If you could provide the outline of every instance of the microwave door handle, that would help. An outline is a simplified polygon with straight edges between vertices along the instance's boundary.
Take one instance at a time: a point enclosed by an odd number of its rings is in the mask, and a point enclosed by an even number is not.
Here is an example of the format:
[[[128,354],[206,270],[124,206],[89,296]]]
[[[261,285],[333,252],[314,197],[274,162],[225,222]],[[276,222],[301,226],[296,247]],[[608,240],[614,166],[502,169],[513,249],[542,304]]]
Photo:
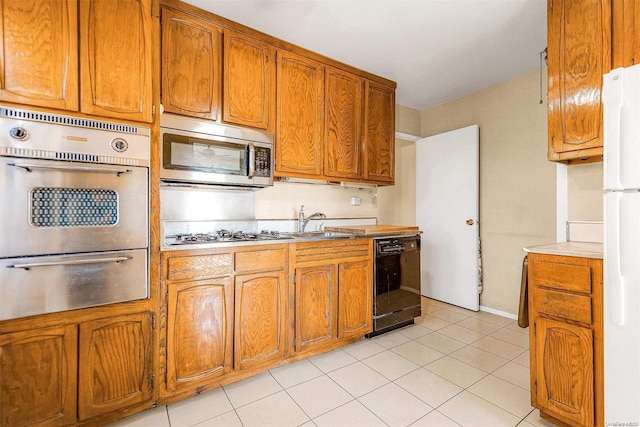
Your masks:
[[[6,266],[9,268],[19,268],[27,270],[34,267],[56,266],[73,265],[77,265],[95,263],[100,263],[115,262],[117,263],[130,260],[133,257],[129,256],[118,256],[120,257],[97,258],[62,261],[40,262],[17,264]]]
[[[248,178],[251,179],[254,177],[255,171],[255,146],[252,142],[248,144],[249,150],[249,161]]]
[[[132,173],[132,170],[123,168],[97,168],[78,166],[52,165],[47,165],[24,163],[7,163],[7,165],[23,169],[30,173],[34,169],[46,169],[64,171],[89,172],[108,173],[114,173],[118,176],[128,173]]]

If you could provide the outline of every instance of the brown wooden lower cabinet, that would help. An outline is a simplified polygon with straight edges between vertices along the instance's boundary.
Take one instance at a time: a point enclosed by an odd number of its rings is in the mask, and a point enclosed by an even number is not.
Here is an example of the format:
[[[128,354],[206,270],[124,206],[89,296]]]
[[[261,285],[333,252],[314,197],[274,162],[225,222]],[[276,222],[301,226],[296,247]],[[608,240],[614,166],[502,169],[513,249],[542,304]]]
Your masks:
[[[151,342],[152,316],[149,312],[123,315],[111,318],[85,322],[80,324],[78,400],[78,413],[80,421],[136,404],[140,404],[152,398],[152,347]]]
[[[371,239],[348,239],[305,242],[294,245],[291,258],[294,265],[291,298],[295,310],[292,354],[297,355],[323,351],[344,344],[347,340],[360,338],[372,330],[373,272]]]
[[[529,292],[531,401],[533,406],[538,408],[542,417],[559,425],[592,427],[603,425],[603,355],[602,260],[564,256],[529,253],[528,257],[529,263]]]
[[[11,426],[35,425],[44,426],[59,426],[76,423],[77,384],[77,364],[78,332],[77,325],[66,325],[19,332],[0,335],[0,426]]]
[[[152,313],[143,312],[90,320],[75,324],[41,328],[0,335],[0,425],[4,427],[29,425],[48,426],[73,425],[81,421],[133,406],[150,407],[152,398]]]

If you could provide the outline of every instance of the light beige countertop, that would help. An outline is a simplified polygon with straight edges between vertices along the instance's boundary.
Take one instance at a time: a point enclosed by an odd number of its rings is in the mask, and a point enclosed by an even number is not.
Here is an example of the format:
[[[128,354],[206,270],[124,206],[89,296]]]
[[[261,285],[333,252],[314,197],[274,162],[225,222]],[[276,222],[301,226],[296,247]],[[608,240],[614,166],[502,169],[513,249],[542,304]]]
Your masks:
[[[526,252],[533,253],[568,256],[588,258],[603,259],[603,243],[585,242],[573,242],[566,242],[542,245],[525,247],[522,249]]]

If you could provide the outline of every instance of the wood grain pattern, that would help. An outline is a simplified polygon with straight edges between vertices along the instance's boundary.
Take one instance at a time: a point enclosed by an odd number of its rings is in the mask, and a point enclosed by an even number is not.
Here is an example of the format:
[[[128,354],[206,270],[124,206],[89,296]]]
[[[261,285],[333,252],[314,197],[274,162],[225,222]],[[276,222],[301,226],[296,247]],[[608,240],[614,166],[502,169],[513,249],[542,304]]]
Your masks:
[[[222,61],[222,29],[208,22],[172,9],[165,8],[162,12],[162,101],[165,111],[195,117],[218,120],[221,101]]]
[[[136,313],[88,322],[80,324],[79,381],[78,416],[82,420],[147,401],[151,407],[151,381],[152,370],[151,361],[152,352],[151,341],[151,313]]]
[[[229,30],[224,31],[224,87],[223,120],[235,124],[254,127],[267,130],[271,130],[273,126],[273,108],[275,104],[275,49],[263,41]]]
[[[196,255],[190,256],[188,255],[169,257],[165,264],[165,278],[172,281],[197,280],[228,275],[232,274],[233,264],[233,259],[231,254],[227,253],[203,255]]]
[[[235,276],[235,282],[234,369],[239,370],[256,367],[283,359],[285,348],[285,330],[286,284],[285,273],[282,269],[274,272]]]
[[[586,426],[594,426],[593,348],[592,343],[592,330],[567,324],[543,318],[536,320],[537,334],[536,352],[539,361],[537,366],[538,384],[538,402],[552,415],[573,425]]]
[[[588,265],[576,265],[565,263],[562,264],[554,263],[538,262],[535,267],[533,279],[537,286],[547,287],[585,293],[591,293],[592,290],[591,269]]]
[[[338,265],[338,276],[339,290],[338,305],[339,309],[338,320],[338,330],[337,335],[339,339],[351,337],[360,337],[372,331],[373,288],[372,271],[372,262],[368,261],[350,262],[342,263]]]
[[[321,64],[290,52],[278,51],[277,75],[276,150],[276,166],[274,174],[281,177],[294,176],[310,177],[317,178],[322,176],[323,157],[324,89],[324,68]]]
[[[335,330],[337,313],[336,314],[337,303],[336,299],[337,275],[336,267],[332,264],[296,269],[295,300],[295,352],[307,351],[321,346],[333,340],[336,334]]]
[[[295,243],[295,261],[296,265],[316,265],[334,260],[348,260],[352,258],[365,258],[370,255],[371,245],[371,239],[362,238],[360,239],[343,239],[303,242]]]
[[[532,291],[531,296],[534,300],[536,309],[538,313],[568,320],[572,320],[590,325],[593,322],[590,296],[580,295],[552,290],[536,288]]]
[[[602,75],[611,70],[611,0],[597,0],[586,2],[579,0],[548,0],[548,114],[549,160],[559,160],[556,153],[574,152],[587,149],[598,148],[596,155],[602,156],[603,136],[602,107],[601,91],[602,87]],[[565,155],[562,160],[568,160],[572,156]]]
[[[230,372],[232,367],[233,329],[233,291],[228,278],[192,283],[174,284],[169,286],[167,332],[167,390],[177,390],[181,388],[192,388],[205,383]]]
[[[325,90],[326,107],[324,159],[324,175],[340,178],[362,178],[362,142],[361,138],[362,118],[362,92],[363,82],[360,77],[331,67],[326,67]]]
[[[614,68],[631,66],[640,63],[640,1],[634,0],[614,0],[611,5],[612,9],[613,22],[612,41],[613,46],[612,51],[613,63],[612,67]]]
[[[323,230],[330,232],[335,232],[348,233],[365,236],[368,235],[379,235],[401,233],[416,233],[420,230],[418,226],[402,226],[392,225],[378,224],[376,225],[361,225],[339,226],[325,226]]]
[[[0,335],[0,425],[7,426],[40,425],[53,426],[70,425],[76,423],[77,369],[77,327],[73,324]]]
[[[0,4],[0,82],[0,100],[36,106],[75,111],[79,109],[78,72],[77,0],[58,1],[18,0],[3,0]]]
[[[82,0],[80,4],[80,66],[81,112],[116,118],[148,122],[152,122],[152,61],[151,0]]]
[[[365,84],[364,117],[363,133],[364,145],[364,179],[378,181],[385,183],[393,183],[395,174],[394,168],[395,144],[395,91],[386,86],[367,80]]]
[[[287,251],[285,246],[277,249],[265,249],[237,252],[234,254],[235,264],[235,271],[238,273],[242,273],[251,271],[256,272],[260,271],[279,270],[286,268],[287,262]]]
[[[532,406],[539,408],[542,417],[560,425],[585,426],[599,426],[604,424],[604,392],[603,321],[603,279],[602,260],[566,256],[530,253],[528,257],[529,263],[529,316],[530,330],[531,394]],[[589,277],[590,285],[584,282]],[[573,278],[577,283],[568,283]],[[547,279],[540,282],[539,277]]]

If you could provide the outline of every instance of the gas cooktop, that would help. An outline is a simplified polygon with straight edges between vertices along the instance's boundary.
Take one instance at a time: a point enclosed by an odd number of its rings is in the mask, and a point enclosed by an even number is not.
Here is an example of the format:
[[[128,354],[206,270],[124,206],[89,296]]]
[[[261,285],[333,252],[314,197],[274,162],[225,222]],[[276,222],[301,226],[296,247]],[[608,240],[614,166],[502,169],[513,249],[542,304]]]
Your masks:
[[[278,231],[262,231],[258,233],[239,231],[231,231],[222,229],[214,232],[175,234],[176,235],[165,236],[165,244],[169,246],[175,245],[212,244],[226,242],[240,242],[255,241],[291,239],[291,236],[282,236]]]

